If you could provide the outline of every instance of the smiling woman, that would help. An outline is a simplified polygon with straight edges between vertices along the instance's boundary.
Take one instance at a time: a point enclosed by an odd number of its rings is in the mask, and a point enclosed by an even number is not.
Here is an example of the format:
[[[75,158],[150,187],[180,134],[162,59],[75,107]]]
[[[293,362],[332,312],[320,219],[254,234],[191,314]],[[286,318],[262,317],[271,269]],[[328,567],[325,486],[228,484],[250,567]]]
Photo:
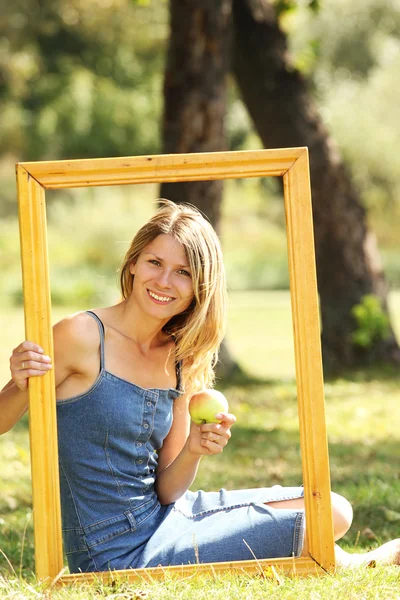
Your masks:
[[[130,264],[130,273],[135,277],[135,284],[132,289],[132,293],[139,305],[141,299],[145,300],[143,310],[149,310],[149,303],[164,307],[168,306],[168,310],[163,313],[167,321],[175,314],[183,313],[190,305],[194,297],[194,290],[187,258],[183,247],[171,234],[161,234],[147,246],[139,256],[136,262]]]
[[[136,234],[124,259],[121,270],[121,288],[123,299],[116,305],[73,314],[54,326],[54,350],[62,517],[64,546],[71,572],[105,571],[157,566],[300,556],[306,556],[303,487],[275,487],[246,490],[193,493],[189,491],[202,456],[221,453],[230,439],[235,418],[226,408],[200,424],[190,421],[189,400],[196,392],[212,387],[219,347],[225,333],[226,295],[224,268],[219,240],[211,225],[195,208],[163,201],[155,214]],[[45,375],[52,367],[51,358],[33,341],[25,341],[14,350],[11,359],[12,379],[0,393],[0,433],[9,430],[28,408],[28,378]],[[352,511],[348,501],[332,493],[333,522],[336,539],[344,534],[351,523]],[[398,542],[389,547],[392,562],[399,559]],[[341,552],[338,557],[343,565],[350,559]]]
[[[204,387],[211,387],[214,381],[214,369],[217,359],[219,347],[226,330],[227,297],[224,264],[219,240],[212,226],[195,208],[162,200],[162,208],[139,230],[128,249],[122,264],[120,276],[122,295],[128,302],[131,295],[142,309],[151,310],[148,300],[154,301],[154,306],[165,307],[165,313],[156,313],[158,317],[168,318],[168,322],[162,324],[162,331],[174,339],[175,358],[185,362],[185,391],[189,394]]]

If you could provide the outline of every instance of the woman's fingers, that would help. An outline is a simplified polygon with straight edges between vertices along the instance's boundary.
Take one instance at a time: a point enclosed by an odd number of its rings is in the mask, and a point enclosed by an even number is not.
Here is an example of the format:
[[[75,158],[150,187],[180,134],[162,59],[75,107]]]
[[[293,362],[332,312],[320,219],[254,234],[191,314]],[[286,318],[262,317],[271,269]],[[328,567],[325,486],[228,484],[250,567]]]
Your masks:
[[[47,365],[51,364],[51,358],[43,353],[43,350],[38,346],[29,342],[25,342],[14,350],[10,359],[10,365],[23,370],[30,367],[42,368],[47,368]]]
[[[22,353],[16,358],[15,363],[16,366],[23,370],[28,369],[34,368],[40,370],[48,370],[51,365],[51,357],[39,355],[29,351]]]
[[[215,416],[219,419],[221,419],[221,421],[220,425],[227,428],[233,426],[236,421],[236,418],[234,414],[230,413],[219,413]]]
[[[219,432],[213,431],[204,432],[202,436],[204,440],[205,439],[212,442],[217,443],[221,445],[226,445],[231,436],[231,434],[230,430],[220,430]]]
[[[32,342],[26,341],[15,348],[10,359],[10,367],[12,378],[13,380],[20,389],[24,391],[27,387],[27,378],[34,376],[40,376],[45,374],[52,368],[51,359],[49,356],[45,355],[43,349],[38,345]]]
[[[225,446],[220,444],[216,442],[213,442],[207,439],[202,438],[201,443],[202,447],[206,449],[209,454],[218,454],[222,452]]]
[[[52,368],[52,363],[44,363],[31,360],[23,361],[21,362],[20,372],[25,372],[27,376],[43,375]]]
[[[224,420],[220,423],[208,423],[200,426],[201,434],[201,445],[206,448],[210,454],[214,454],[222,452],[222,451],[227,444],[231,436],[230,426],[233,425],[236,419],[232,414],[223,414]]]
[[[216,454],[221,453],[231,437],[230,427],[235,423],[236,417],[230,413],[220,413],[216,416],[222,421],[219,423],[204,423],[200,425],[196,425],[192,420],[192,431],[193,449],[198,448],[202,448],[201,454]],[[198,452],[197,449],[192,451]]]
[[[29,341],[25,341],[20,344],[13,350],[13,354],[16,353],[22,353],[26,351],[32,351],[36,353],[43,354],[45,354],[43,350],[39,345]]]
[[[202,434],[213,434],[207,437],[209,438],[207,439],[214,440],[216,434],[219,436],[226,437],[228,440],[231,436],[230,429],[232,425],[236,422],[236,417],[232,414],[224,413],[220,413],[221,419],[222,419],[220,423],[206,423],[201,425],[200,428]]]

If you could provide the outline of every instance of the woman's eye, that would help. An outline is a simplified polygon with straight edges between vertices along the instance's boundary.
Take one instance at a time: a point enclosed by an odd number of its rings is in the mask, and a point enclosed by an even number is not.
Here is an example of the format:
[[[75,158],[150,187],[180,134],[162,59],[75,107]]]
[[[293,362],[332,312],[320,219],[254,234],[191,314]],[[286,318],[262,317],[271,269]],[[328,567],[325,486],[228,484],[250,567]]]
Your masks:
[[[189,276],[191,276],[189,272],[183,269],[182,269],[178,272],[181,274],[185,276],[191,277]]]
[[[159,261],[158,261],[155,259],[150,259],[149,261],[150,263],[158,266],[159,265],[160,265]]]

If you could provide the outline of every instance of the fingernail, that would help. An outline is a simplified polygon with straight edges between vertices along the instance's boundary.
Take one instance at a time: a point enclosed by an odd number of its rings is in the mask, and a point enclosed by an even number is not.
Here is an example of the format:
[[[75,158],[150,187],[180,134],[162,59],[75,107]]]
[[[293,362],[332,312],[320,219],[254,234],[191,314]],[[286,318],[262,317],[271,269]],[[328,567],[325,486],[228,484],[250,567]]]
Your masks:
[[[220,419],[222,419],[224,415],[221,413],[217,413],[215,416],[215,418]]]
[[[40,347],[39,346],[37,351],[40,353],[43,353],[45,351]]]

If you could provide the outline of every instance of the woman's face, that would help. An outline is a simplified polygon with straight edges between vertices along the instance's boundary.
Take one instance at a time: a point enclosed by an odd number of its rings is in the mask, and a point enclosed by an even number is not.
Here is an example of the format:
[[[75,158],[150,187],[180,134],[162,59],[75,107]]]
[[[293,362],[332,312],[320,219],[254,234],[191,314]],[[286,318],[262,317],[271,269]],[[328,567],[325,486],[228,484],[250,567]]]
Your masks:
[[[148,314],[166,321],[187,309],[193,300],[194,294],[191,269],[183,247],[172,235],[161,234],[143,249],[135,264],[131,264],[130,271],[134,276],[132,294],[143,310]]]

